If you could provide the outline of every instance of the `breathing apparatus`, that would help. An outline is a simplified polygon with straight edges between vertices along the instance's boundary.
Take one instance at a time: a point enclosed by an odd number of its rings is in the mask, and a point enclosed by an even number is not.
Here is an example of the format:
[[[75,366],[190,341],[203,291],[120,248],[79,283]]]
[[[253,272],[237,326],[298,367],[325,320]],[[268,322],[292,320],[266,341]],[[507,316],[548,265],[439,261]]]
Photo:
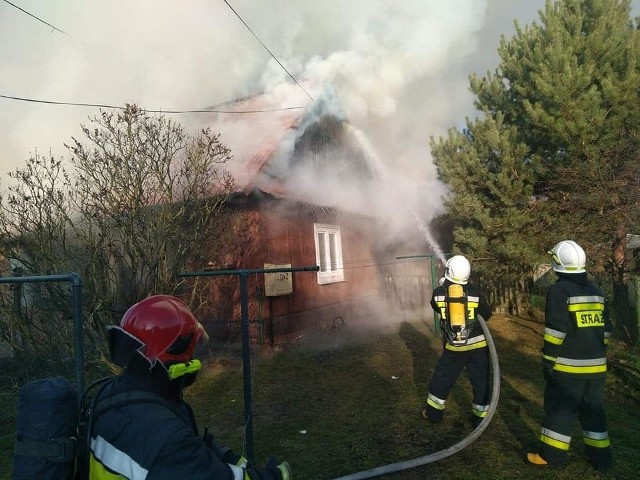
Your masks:
[[[457,346],[466,345],[473,322],[469,320],[468,310],[469,312],[468,298],[464,291],[463,285],[467,284],[470,274],[470,264],[466,257],[462,255],[455,255],[448,260],[445,266],[445,273],[444,277],[450,282],[446,287],[446,292],[445,321],[442,326],[444,332],[451,344]]]
[[[465,345],[467,341],[470,328],[467,324],[467,298],[464,292],[462,285],[453,283],[447,287],[447,299],[446,303],[447,313],[447,335],[450,341],[454,345]]]

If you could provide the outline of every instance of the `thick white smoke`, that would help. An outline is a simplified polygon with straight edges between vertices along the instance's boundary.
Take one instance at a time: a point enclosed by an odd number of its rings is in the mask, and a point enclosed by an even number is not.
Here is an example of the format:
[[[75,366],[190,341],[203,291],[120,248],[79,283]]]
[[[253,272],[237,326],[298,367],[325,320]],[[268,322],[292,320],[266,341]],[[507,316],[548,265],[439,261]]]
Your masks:
[[[451,106],[458,104],[457,98],[464,95],[466,86],[460,83],[442,81],[452,69],[459,68],[478,48],[477,34],[482,27],[487,6],[485,2],[474,0],[459,0],[450,2],[425,1],[399,2],[372,1],[354,17],[336,18],[335,23],[345,22],[342,29],[334,25],[334,42],[338,47],[323,54],[308,55],[306,48],[317,40],[309,35],[307,25],[317,22],[316,10],[297,9],[294,21],[295,33],[285,34],[291,59],[285,63],[295,66],[296,76],[319,85],[330,85],[336,92],[331,98],[353,126],[352,130],[355,138],[367,155],[378,175],[379,182],[371,184],[368,192],[354,191],[357,180],[340,176],[320,179],[312,172],[296,171],[289,184],[289,190],[299,186],[310,202],[346,207],[364,214],[376,213],[383,225],[381,231],[393,238],[410,231],[418,233],[420,219],[427,221],[441,210],[441,199],[444,189],[436,180],[428,149],[428,136],[443,133],[444,117],[454,121],[455,107],[448,111],[443,99]],[[262,77],[267,90],[288,81],[287,74],[276,61],[270,60]],[[329,1],[329,11],[341,1],[333,5]]]
[[[282,64],[278,64],[224,1],[120,0],[66,0],[62,2],[20,1],[15,4],[54,26],[55,30],[4,2],[0,3],[0,62],[4,76],[0,81],[0,94],[53,101],[115,105],[134,102],[150,110],[186,110],[201,109],[287,84],[304,97],[282,66],[298,80],[331,85],[340,108],[386,169],[384,189],[380,185],[372,199],[375,208],[388,220],[390,229],[399,228],[398,204],[411,207],[426,221],[440,211],[443,187],[437,182],[429,151],[429,137],[441,135],[473,112],[467,77],[471,73],[495,68],[498,34],[512,32],[512,20],[523,15],[522,23],[529,23],[544,3],[500,0],[407,0],[400,2],[327,0],[320,2],[310,0],[228,1],[239,15]],[[59,156],[67,154],[62,144],[80,133],[79,125],[98,113],[98,109],[13,101],[0,98],[0,186],[8,181],[5,173],[20,166],[34,149]],[[198,126],[204,116],[174,115],[175,119],[190,128]],[[359,201],[342,188],[342,194],[332,197],[339,202]],[[296,105],[293,95],[287,105]]]

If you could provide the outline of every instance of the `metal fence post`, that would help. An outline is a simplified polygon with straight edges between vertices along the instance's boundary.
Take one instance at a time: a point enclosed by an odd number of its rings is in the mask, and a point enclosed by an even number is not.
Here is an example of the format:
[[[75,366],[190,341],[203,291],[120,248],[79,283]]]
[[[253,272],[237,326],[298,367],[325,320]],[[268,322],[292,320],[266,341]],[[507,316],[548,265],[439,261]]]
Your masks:
[[[252,403],[251,371],[250,362],[249,310],[248,293],[248,278],[249,274],[266,273],[311,271],[317,272],[320,268],[317,266],[302,267],[277,268],[267,269],[206,271],[202,272],[185,272],[178,275],[180,277],[222,276],[229,275],[239,275],[240,283],[241,309],[242,352],[243,362],[243,380],[244,400],[246,457],[249,462],[254,463]]]

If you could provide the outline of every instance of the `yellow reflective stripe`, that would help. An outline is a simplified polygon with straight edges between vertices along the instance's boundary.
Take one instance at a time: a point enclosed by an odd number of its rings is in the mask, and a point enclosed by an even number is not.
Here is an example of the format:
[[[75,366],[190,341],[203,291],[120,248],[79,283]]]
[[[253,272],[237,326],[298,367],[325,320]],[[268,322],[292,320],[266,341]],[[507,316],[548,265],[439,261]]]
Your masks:
[[[445,408],[445,404],[446,400],[441,399],[435,396],[436,395],[429,394],[427,400],[427,404],[438,410],[444,410]]]
[[[547,327],[544,330],[544,341],[548,342],[555,345],[561,345],[566,337],[566,332],[563,332]]]
[[[546,360],[550,361],[554,363],[555,363],[557,357],[553,357],[548,355],[543,355],[543,359]]]
[[[561,364],[556,363],[553,370],[569,373],[583,374],[596,373],[602,373],[607,371],[607,365],[583,366],[577,366]]]
[[[598,440],[584,437],[584,444],[592,447],[599,448],[606,448],[610,446],[610,441],[608,438],[603,440]]]
[[[569,304],[568,309],[569,311],[574,312],[578,311],[585,310],[604,311],[604,305],[600,303],[580,303],[576,304]]]
[[[571,439],[571,436],[562,434],[543,427],[541,431],[541,441],[556,448],[568,451]]]
[[[445,348],[452,351],[467,351],[484,347],[488,346],[487,345],[486,339],[477,343],[464,345],[460,346],[456,346],[450,345],[448,342],[445,346]]]
[[[550,334],[545,333],[544,336],[544,341],[556,345],[562,345],[564,340],[564,338],[559,338],[554,336]]]
[[[482,405],[472,404],[472,410],[474,415],[482,418],[486,417],[488,413],[489,407],[488,405]]]
[[[592,447],[599,448],[606,448],[610,446],[610,441],[608,436],[608,432],[595,432],[583,430],[583,438],[584,444]]]
[[[540,436],[540,440],[544,443],[551,446],[561,450],[569,450],[570,446],[570,444],[562,441],[557,440],[543,434]]]
[[[108,470],[95,458],[93,454],[90,454],[89,463],[89,476],[90,480],[128,480],[124,476],[114,473],[113,473]]]

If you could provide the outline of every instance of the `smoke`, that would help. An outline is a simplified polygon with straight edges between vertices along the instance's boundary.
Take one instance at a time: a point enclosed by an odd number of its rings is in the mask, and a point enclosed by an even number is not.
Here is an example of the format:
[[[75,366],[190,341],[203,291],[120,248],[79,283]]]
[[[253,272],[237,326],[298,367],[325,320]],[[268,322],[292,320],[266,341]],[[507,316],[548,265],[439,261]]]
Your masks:
[[[428,124],[447,117],[441,98],[457,98],[466,87],[454,82],[441,82],[451,70],[461,66],[478,47],[478,32],[483,27],[487,3],[475,0],[459,0],[451,2],[368,2],[366,11],[358,11],[356,16],[338,17],[332,26],[336,48],[323,55],[306,53],[320,50],[320,45],[310,48],[316,39],[307,33],[318,20],[316,8],[298,8],[291,24],[295,26],[284,36],[288,43],[283,49],[289,53],[286,63],[293,66],[298,77],[317,85],[331,87],[332,96],[321,99],[326,103],[337,102],[325,108],[341,112],[351,125],[351,132],[377,176],[378,182],[371,182],[363,192],[361,180],[338,175],[321,178],[315,173],[298,169],[290,178],[288,190],[299,189],[309,202],[339,207],[370,215],[374,212],[383,226],[380,231],[391,239],[409,232],[416,234],[419,230],[426,233],[432,250],[439,251],[422,223],[442,211],[441,197],[446,191],[437,180],[428,149],[428,136],[443,132]],[[270,60],[261,78],[267,90],[287,82],[287,74],[275,60]],[[328,11],[335,5],[329,2]],[[340,20],[347,20],[341,28]]]
[[[295,106],[309,100],[307,93],[321,96],[329,84],[333,93],[327,101],[349,121],[356,138],[369,149],[369,160],[382,164],[384,182],[373,185],[368,198],[345,189],[344,182],[318,184],[298,171],[295,181],[309,194],[316,193],[357,211],[379,211],[391,236],[409,228],[416,230],[414,215],[398,215],[404,208],[426,221],[441,212],[444,187],[437,181],[429,150],[429,137],[441,135],[472,113],[472,98],[468,90],[468,74],[495,68],[498,34],[512,32],[512,20],[523,15],[522,22],[529,23],[543,3],[496,0],[424,0],[349,2],[338,0],[274,0],[267,2],[233,0],[229,2],[250,28],[251,32],[224,2],[152,0],[125,1],[69,0],[62,3],[24,0],[16,4],[54,26],[49,27],[4,2],[0,4],[0,60],[3,66],[0,94],[52,101],[116,105],[132,102],[150,110],[195,110],[265,91],[274,93],[276,105]],[[97,108],[49,105],[0,99],[0,187],[8,181],[5,173],[20,166],[35,149],[58,157],[67,154],[62,144],[81,135],[80,125],[99,112]],[[211,117],[184,114],[173,117],[188,128],[202,127]],[[238,145],[267,138],[270,118],[263,113],[263,130]],[[303,87],[296,86],[289,73],[302,83]],[[279,60],[273,59],[264,46]]]

